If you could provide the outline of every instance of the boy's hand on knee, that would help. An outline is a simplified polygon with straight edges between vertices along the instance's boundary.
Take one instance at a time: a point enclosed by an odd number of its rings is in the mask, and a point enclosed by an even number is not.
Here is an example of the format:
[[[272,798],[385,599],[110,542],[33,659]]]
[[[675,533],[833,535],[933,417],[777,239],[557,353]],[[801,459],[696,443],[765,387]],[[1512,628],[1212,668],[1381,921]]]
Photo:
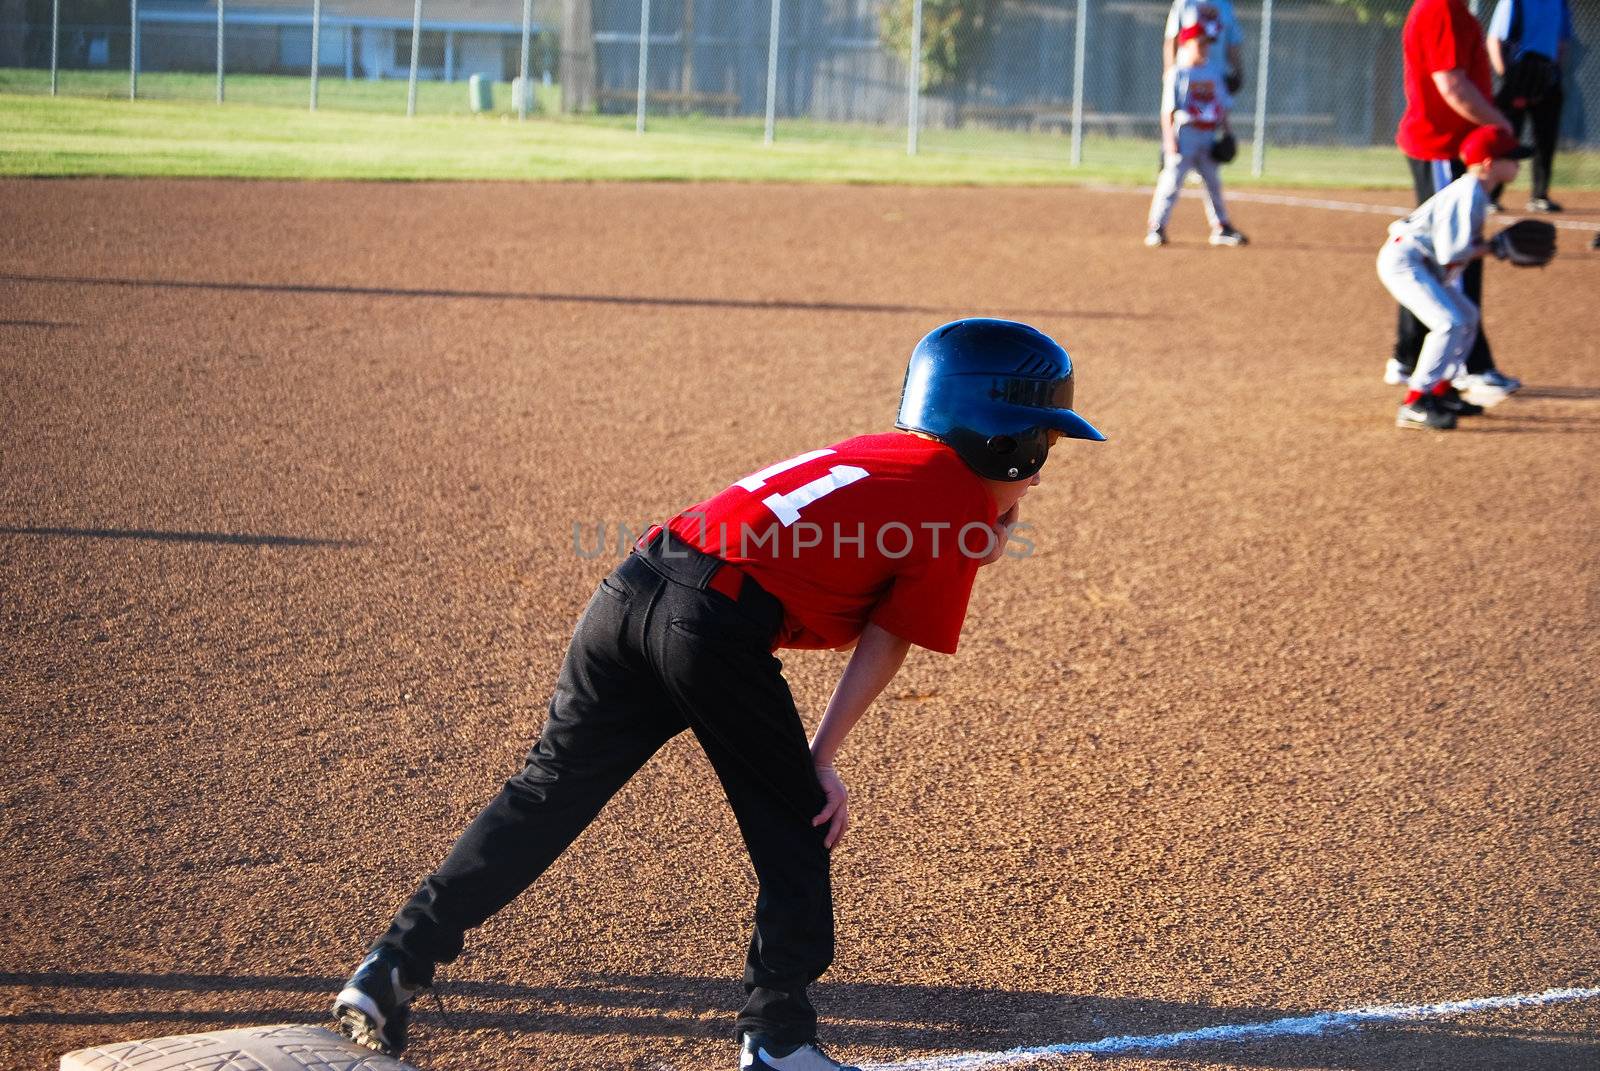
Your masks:
[[[848,807],[848,791],[834,767],[830,765],[819,765],[815,768],[818,781],[826,797],[826,806],[813,820],[813,826],[829,825],[824,843],[831,850],[843,836],[849,826]]]

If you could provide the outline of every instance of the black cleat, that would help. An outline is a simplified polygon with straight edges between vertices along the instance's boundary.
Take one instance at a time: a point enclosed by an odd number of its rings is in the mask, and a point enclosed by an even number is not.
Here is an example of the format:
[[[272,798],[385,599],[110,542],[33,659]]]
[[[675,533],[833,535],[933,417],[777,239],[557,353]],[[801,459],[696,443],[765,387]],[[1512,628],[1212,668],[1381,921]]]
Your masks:
[[[1531,212],[1550,213],[1558,213],[1564,210],[1562,206],[1546,197],[1533,197],[1527,204],[1527,210]]]
[[[406,1049],[411,1002],[424,986],[406,984],[402,975],[402,961],[396,952],[386,947],[378,947],[364,959],[336,998],[333,1013],[338,1031],[358,1044],[396,1058]]]
[[[1443,430],[1453,429],[1456,425],[1457,419],[1456,414],[1443,408],[1436,397],[1431,395],[1425,395],[1410,404],[1402,404],[1397,411],[1396,427],[1405,428]]]
[[[1440,408],[1454,414],[1457,418],[1482,415],[1485,411],[1485,407],[1466,401],[1457,391],[1453,389],[1442,395],[1436,396],[1436,401]]]

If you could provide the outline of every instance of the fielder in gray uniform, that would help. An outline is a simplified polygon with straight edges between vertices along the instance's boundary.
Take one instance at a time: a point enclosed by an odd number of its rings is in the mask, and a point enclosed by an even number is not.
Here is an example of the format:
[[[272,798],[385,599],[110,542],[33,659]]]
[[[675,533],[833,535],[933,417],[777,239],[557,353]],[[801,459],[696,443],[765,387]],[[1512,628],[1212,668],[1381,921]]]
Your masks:
[[[1518,161],[1531,155],[1533,149],[1520,145],[1513,135],[1501,127],[1484,124],[1465,137],[1459,154],[1468,171],[1389,228],[1389,237],[1377,259],[1377,275],[1395,299],[1428,328],[1417,363],[1407,383],[1408,390],[1395,419],[1398,427],[1446,430],[1455,427],[1458,416],[1482,411],[1450,396],[1450,381],[1461,369],[1478,332],[1480,312],[1456,282],[1469,264],[1495,249],[1482,237],[1491,186],[1512,181],[1518,172]]]
[[[1211,151],[1218,136],[1229,133],[1228,112],[1231,102],[1220,70],[1209,62],[1209,41],[1202,26],[1196,22],[1178,33],[1178,62],[1164,73],[1160,121],[1163,147],[1163,164],[1150,209],[1145,245],[1155,247],[1167,244],[1166,228],[1183,185],[1191,170],[1199,172],[1206,190],[1206,212],[1212,228],[1210,244],[1222,246],[1241,246],[1248,240],[1231,225],[1222,192],[1221,166]]]

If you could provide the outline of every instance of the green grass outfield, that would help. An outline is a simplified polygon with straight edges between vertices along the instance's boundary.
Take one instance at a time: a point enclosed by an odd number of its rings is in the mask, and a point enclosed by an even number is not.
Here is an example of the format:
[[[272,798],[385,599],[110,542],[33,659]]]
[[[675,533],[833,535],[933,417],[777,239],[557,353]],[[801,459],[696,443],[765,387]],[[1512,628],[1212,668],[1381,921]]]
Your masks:
[[[1086,137],[1082,166],[1070,166],[1068,139],[1058,135],[976,130],[923,132],[919,156],[907,156],[903,129],[780,120],[775,145],[763,145],[761,118],[654,117],[645,136],[635,134],[632,115],[516,119],[509,109],[509,85],[495,85],[495,112],[471,115],[464,83],[419,83],[417,118],[405,117],[406,84],[322,79],[319,112],[309,113],[307,79],[236,74],[227,80],[227,104],[216,105],[213,75],[142,74],[139,101],[127,101],[127,73],[62,71],[61,96],[48,97],[48,72],[0,69],[0,176],[222,177],[268,179],[831,182],[939,185],[1052,185],[1092,182],[1150,184],[1157,154],[1152,140]],[[1269,148],[1264,177],[1251,179],[1248,142],[1227,175],[1232,185],[1409,187],[1409,174],[1393,148],[1329,149]],[[1565,153],[1557,159],[1557,187],[1600,187],[1600,154]]]

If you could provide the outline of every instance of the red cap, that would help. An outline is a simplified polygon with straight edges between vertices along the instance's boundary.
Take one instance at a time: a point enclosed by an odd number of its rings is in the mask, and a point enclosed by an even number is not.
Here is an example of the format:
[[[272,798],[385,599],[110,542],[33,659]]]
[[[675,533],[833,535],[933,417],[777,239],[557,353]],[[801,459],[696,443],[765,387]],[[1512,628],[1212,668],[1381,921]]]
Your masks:
[[[1521,145],[1515,135],[1501,127],[1490,125],[1483,125],[1476,128],[1464,139],[1459,152],[1460,159],[1469,166],[1497,159],[1526,159],[1534,153],[1532,147]]]
[[[1203,26],[1197,22],[1189,25],[1180,30],[1176,38],[1178,45],[1197,38],[1203,38],[1206,36]]]

